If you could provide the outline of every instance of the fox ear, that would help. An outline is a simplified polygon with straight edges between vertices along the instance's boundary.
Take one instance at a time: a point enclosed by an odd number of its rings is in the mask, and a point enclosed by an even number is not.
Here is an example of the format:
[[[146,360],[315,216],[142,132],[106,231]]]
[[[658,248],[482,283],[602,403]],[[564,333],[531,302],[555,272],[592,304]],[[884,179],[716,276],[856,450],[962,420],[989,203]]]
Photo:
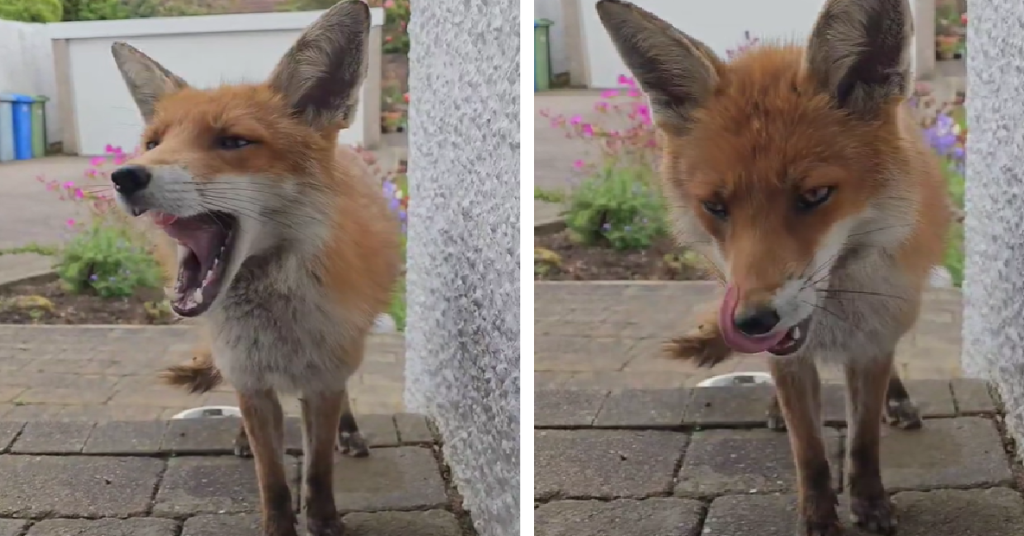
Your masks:
[[[652,14],[627,2],[619,0],[601,0],[595,5],[601,21],[626,65],[650,99],[653,114],[659,128],[681,136],[689,131],[693,114],[713,92],[719,83],[723,64],[706,45],[688,36]]]
[[[876,117],[879,111],[894,97],[906,96],[911,86],[910,49],[913,33],[912,13],[907,0],[829,0],[822,9],[808,43],[806,55],[806,70],[821,90],[828,93],[839,107],[868,118]]]
[[[137,49],[123,42],[114,42],[111,48],[112,55],[125,82],[144,119],[148,123],[152,118],[155,112],[156,102],[165,95],[187,87],[186,82]]]
[[[302,34],[290,50],[284,55],[271,75],[268,84],[286,99],[297,117],[301,117],[311,126],[319,130],[330,128],[343,128],[348,125],[357,107],[360,88],[367,71],[368,55],[368,38],[371,19],[369,7],[360,0],[343,0],[329,9]]]

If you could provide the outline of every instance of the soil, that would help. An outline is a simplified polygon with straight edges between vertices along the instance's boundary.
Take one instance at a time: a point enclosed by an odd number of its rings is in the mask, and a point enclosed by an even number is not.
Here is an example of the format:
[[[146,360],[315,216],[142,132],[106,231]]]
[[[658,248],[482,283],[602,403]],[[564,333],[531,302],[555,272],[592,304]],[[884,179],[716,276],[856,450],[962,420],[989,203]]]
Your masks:
[[[535,280],[568,280],[591,281],[614,280],[707,280],[713,277],[696,263],[683,261],[692,255],[676,245],[670,238],[660,239],[647,249],[627,251],[621,251],[606,247],[581,245],[573,241],[568,231],[564,230],[558,233],[535,236],[535,248],[542,248],[558,255],[556,262],[537,263],[535,254]],[[536,268],[543,263],[543,269]]]
[[[45,280],[27,281],[0,288],[0,323],[13,324],[50,324],[75,325],[98,324],[147,325],[162,325],[174,324],[179,321],[166,307],[164,293],[159,289],[140,292],[129,298],[103,298],[96,295],[76,295],[65,291],[58,280],[50,278]],[[164,304],[162,309],[158,309],[159,304]]]

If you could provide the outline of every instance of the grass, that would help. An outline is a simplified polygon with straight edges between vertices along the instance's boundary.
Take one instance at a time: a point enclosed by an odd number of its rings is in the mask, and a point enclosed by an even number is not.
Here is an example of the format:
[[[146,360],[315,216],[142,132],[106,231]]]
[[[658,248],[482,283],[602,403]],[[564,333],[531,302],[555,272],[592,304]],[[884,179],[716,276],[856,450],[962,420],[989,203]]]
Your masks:
[[[944,265],[951,275],[954,285],[959,288],[963,282],[964,270],[964,228],[963,224],[953,223],[944,259]],[[965,181],[964,176],[955,170],[950,164],[943,168],[950,196],[955,206],[962,208],[964,204],[964,195]]]

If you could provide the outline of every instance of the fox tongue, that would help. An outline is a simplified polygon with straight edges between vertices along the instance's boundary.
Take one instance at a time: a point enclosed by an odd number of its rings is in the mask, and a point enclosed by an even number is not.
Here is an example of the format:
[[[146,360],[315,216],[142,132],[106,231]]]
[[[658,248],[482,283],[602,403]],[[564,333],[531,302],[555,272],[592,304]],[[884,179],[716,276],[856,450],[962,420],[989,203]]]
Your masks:
[[[221,229],[207,222],[191,220],[182,218],[161,227],[171,237],[193,252],[203,269],[208,269],[214,255],[217,251],[222,241],[222,234]]]
[[[786,335],[786,330],[764,336],[749,336],[742,333],[735,327],[734,320],[735,311],[738,304],[738,290],[733,286],[729,284],[725,297],[722,302],[719,314],[719,325],[725,343],[736,352],[752,354],[763,352],[779,344]]]

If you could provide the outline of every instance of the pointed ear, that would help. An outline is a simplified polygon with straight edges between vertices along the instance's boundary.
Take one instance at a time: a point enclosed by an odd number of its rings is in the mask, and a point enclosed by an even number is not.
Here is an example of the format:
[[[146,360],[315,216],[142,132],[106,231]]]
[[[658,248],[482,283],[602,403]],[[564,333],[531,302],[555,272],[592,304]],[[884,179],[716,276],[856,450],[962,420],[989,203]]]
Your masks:
[[[600,0],[596,6],[601,21],[626,65],[649,98],[656,123],[665,131],[682,136],[690,130],[693,114],[713,92],[720,82],[723,64],[706,45],[688,36],[652,14],[627,2],[619,0]]]
[[[111,48],[112,55],[125,82],[144,119],[148,123],[153,117],[157,101],[165,95],[187,87],[186,82],[137,49],[123,42],[114,42]]]
[[[285,98],[291,107],[295,116],[300,117],[315,129],[342,128],[348,125],[357,107],[360,88],[367,71],[368,57],[368,39],[371,19],[369,7],[360,0],[343,0],[332,7],[308,28],[281,60],[270,77],[268,84]]]
[[[912,74],[910,70],[910,50],[913,34],[913,19],[908,0],[829,0],[821,11],[809,41],[806,54],[806,70],[822,91],[830,94],[838,106],[866,118],[874,118],[893,97],[907,96],[912,84]]]

